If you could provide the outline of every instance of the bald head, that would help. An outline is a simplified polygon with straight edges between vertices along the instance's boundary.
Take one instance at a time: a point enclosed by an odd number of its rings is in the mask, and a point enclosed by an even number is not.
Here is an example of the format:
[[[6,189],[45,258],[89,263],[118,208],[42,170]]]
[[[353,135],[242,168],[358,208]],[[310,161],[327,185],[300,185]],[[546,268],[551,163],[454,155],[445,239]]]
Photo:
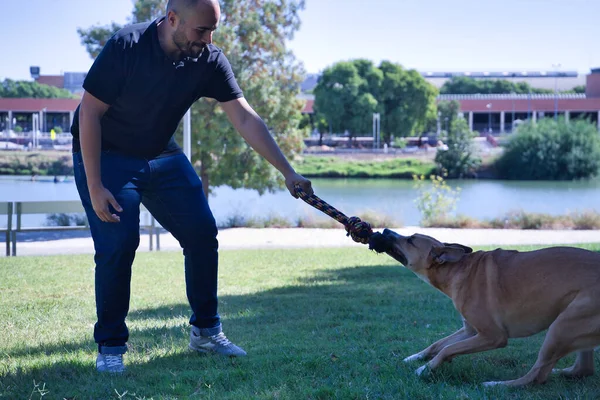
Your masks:
[[[167,13],[165,21],[159,25],[159,33],[162,38],[161,45],[167,54],[175,59],[179,59],[187,57],[194,58],[198,58],[206,46],[212,42],[212,34],[217,28],[220,18],[220,8],[218,0],[169,0],[167,7]]]
[[[212,8],[220,6],[217,0],[169,0],[167,5],[166,12],[172,11],[180,15],[185,14],[189,12],[200,11],[201,8],[209,7]]]

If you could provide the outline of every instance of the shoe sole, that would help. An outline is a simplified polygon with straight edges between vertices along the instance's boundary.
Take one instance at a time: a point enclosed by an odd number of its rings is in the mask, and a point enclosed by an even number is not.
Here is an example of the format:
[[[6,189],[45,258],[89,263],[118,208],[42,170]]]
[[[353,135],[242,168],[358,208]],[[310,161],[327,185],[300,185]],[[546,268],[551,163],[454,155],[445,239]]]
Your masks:
[[[194,351],[205,354],[213,353],[214,354],[216,352],[202,348],[197,348],[189,344],[188,348],[193,351]]]
[[[106,370],[101,370],[97,368],[96,369],[97,372],[103,374],[120,374],[124,373],[127,369],[125,366],[122,370],[118,371],[105,369]]]
[[[213,350],[195,347],[190,344],[189,343],[188,347],[190,350],[204,354],[213,354],[226,357],[241,357],[244,355],[228,355],[219,353]]]

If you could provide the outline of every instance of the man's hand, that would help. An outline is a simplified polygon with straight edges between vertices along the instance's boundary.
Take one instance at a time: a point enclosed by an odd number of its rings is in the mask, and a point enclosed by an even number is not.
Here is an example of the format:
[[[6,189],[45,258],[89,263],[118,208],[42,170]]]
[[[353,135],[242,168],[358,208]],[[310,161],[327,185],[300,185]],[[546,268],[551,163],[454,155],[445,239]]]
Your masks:
[[[99,186],[90,187],[90,195],[93,208],[100,220],[113,223],[120,222],[120,218],[117,214],[112,214],[109,209],[110,204],[118,212],[122,212],[122,209],[110,191],[100,184]]]
[[[298,174],[295,172],[285,177],[285,182],[286,186],[291,194],[294,198],[298,198],[295,189],[295,185],[299,185],[303,191],[309,195],[312,195],[314,192],[312,186],[311,181]]]

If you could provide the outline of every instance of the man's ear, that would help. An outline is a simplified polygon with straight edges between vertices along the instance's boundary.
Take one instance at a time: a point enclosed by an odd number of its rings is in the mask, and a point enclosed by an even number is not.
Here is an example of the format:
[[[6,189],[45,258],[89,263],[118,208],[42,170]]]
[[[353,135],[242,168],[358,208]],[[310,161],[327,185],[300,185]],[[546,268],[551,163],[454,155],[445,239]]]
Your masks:
[[[472,253],[473,251],[473,249],[467,246],[455,243],[442,243],[445,245],[443,246],[452,247],[462,248],[466,254]]]
[[[430,251],[430,255],[434,262],[435,263],[441,265],[447,262],[455,262],[459,261],[468,253],[465,248],[456,246],[445,246],[443,247],[435,247]],[[472,249],[468,248],[467,249],[472,251]]]

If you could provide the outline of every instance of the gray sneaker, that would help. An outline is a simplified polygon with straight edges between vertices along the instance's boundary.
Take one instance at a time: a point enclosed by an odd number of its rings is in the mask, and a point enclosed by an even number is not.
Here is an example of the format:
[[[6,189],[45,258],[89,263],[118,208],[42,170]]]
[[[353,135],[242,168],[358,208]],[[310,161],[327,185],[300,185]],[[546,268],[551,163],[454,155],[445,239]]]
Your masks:
[[[244,350],[229,341],[219,327],[216,334],[205,336],[201,334],[205,331],[192,325],[190,336],[189,348],[192,350],[204,353],[215,353],[221,355],[232,357],[242,356],[246,356],[247,354]]]
[[[101,354],[99,353],[97,357],[96,364],[96,368],[98,372],[118,373],[122,373],[126,370],[123,361],[123,354]]]

